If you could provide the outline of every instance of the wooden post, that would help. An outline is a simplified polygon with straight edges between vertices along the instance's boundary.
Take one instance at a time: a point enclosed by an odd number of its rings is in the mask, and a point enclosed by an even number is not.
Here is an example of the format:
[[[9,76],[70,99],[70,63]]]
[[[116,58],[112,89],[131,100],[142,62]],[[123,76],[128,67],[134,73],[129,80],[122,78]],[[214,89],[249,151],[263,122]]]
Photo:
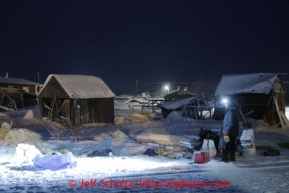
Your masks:
[[[287,127],[289,127],[289,121],[283,111],[280,111],[280,114],[283,120]]]
[[[56,118],[59,118],[59,114],[58,111],[59,113],[59,108],[58,99],[55,98],[55,106],[56,110],[55,108]]]
[[[52,98],[50,106],[49,110],[50,108],[50,110],[48,114],[48,118],[51,120],[53,114],[54,104],[54,98],[56,97]]]
[[[92,107],[92,120],[94,124],[94,107]]]
[[[284,129],[285,128],[281,114],[279,110],[279,108],[275,95],[274,97],[274,101],[277,112],[280,122],[282,128]]]

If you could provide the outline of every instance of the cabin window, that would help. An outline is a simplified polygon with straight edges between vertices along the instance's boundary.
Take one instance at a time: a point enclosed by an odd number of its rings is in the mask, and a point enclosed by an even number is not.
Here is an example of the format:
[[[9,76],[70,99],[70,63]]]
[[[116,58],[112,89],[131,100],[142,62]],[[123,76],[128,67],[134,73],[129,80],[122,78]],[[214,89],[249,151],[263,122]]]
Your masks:
[[[25,92],[30,92],[30,91],[29,87],[23,87],[23,90],[25,90]]]

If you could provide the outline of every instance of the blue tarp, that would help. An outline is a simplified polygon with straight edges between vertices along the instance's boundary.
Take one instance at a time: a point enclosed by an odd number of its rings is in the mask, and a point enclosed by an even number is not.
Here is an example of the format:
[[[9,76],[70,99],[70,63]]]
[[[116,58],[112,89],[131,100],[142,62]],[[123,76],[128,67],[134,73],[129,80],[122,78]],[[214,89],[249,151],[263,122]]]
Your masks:
[[[58,154],[51,155],[39,156],[35,157],[34,161],[34,165],[41,168],[46,169],[57,170],[69,168],[72,168],[76,166],[76,162],[74,162],[72,161],[73,157],[72,153],[66,153],[68,154],[64,154],[56,155]]]

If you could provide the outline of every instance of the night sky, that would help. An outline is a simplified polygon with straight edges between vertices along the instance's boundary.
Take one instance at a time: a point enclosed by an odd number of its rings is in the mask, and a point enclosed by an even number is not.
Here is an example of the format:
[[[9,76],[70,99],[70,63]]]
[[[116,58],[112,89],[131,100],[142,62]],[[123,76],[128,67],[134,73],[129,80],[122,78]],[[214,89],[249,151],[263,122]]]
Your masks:
[[[20,1],[8,0],[0,0],[0,76],[4,77],[7,71],[10,77],[24,78],[33,81],[37,81],[38,72],[43,83],[49,74],[74,74],[93,75],[102,78],[115,94],[132,94],[145,91],[154,92],[160,90],[163,84],[170,83],[173,90],[180,86],[190,86],[200,82],[204,88],[214,82],[219,82],[223,74],[234,74],[266,72],[289,73],[289,1],[285,0],[241,0],[237,1],[199,0],[66,0],[24,0]],[[283,79],[289,81],[289,74]],[[136,88],[136,78],[138,83]]]

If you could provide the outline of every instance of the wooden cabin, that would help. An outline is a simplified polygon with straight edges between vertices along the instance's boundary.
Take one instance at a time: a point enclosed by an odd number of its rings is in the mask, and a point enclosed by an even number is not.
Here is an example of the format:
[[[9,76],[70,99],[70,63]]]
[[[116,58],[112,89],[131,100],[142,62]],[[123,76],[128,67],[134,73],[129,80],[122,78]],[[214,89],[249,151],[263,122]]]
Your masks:
[[[115,95],[100,77],[81,75],[68,75],[50,74],[47,78],[38,96],[41,115],[42,118],[47,118],[51,120],[63,119],[67,120],[72,124],[101,123],[113,123],[114,119],[114,101]]]
[[[219,84],[215,92],[215,97],[216,107],[214,115],[214,119],[220,120],[224,118],[224,114],[225,108],[221,101],[224,98],[229,98],[229,100],[235,101],[238,103],[241,113],[244,118],[249,117],[255,119],[259,119],[263,120],[270,125],[280,126],[282,128],[286,127],[285,122],[286,124],[285,110],[286,102],[285,100],[286,94],[281,76],[286,74],[274,73],[255,73],[251,74],[239,74],[223,75]]]

